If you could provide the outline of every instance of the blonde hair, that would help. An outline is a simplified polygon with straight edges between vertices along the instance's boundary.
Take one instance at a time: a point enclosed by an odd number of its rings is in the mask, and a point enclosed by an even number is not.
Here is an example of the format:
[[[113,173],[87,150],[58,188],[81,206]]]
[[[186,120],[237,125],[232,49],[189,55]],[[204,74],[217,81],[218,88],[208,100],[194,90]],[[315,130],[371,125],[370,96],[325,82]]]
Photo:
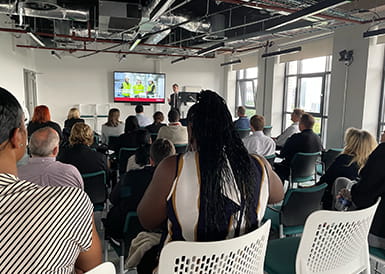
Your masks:
[[[377,143],[375,139],[368,131],[355,128],[348,128],[345,133],[345,138],[344,136],[345,144],[344,151],[341,153],[353,156],[353,160],[348,164],[350,165],[356,162],[360,170],[365,164],[368,158],[371,153],[376,147]]]
[[[92,145],[93,144],[93,140],[94,134],[93,136],[93,131],[90,126],[82,122],[78,122],[73,125],[70,135],[69,140],[69,141],[71,145],[78,144],[84,144],[88,146]]]
[[[71,108],[68,113],[67,118],[68,119],[73,119],[71,118],[78,119],[80,118],[80,113],[78,108]]]

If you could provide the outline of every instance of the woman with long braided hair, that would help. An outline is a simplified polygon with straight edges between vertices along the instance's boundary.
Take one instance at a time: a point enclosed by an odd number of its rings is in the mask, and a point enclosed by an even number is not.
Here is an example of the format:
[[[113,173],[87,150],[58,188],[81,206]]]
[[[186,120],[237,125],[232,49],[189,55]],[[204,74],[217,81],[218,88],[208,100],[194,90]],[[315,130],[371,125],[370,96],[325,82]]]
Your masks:
[[[151,183],[138,207],[138,216],[144,228],[153,229],[158,227],[167,220],[168,228],[163,237],[164,243],[175,240],[198,241],[212,241],[235,237],[253,230],[258,227],[258,223],[263,217],[267,202],[274,203],[282,200],[283,196],[282,184],[277,175],[272,171],[271,166],[261,157],[256,155],[250,156],[234,128],[231,115],[223,98],[214,92],[206,90],[199,94],[197,103],[191,107],[188,113],[189,151],[181,155],[169,157],[160,163],[156,170]]]

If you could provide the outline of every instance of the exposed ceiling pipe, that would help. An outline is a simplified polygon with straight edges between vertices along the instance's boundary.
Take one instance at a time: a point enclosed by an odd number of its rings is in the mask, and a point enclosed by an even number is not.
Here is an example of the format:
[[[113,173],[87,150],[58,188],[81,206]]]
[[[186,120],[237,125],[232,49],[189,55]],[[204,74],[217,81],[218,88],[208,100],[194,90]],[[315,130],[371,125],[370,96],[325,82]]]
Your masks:
[[[16,47],[23,48],[37,49],[55,51],[63,51],[71,53],[78,52],[101,52],[105,53],[124,54],[146,55],[157,56],[177,57],[200,58],[206,58],[211,59],[216,58],[213,56],[205,56],[191,55],[173,54],[161,53],[139,52],[135,52],[116,50],[108,50],[102,51],[104,50],[89,49],[67,48],[46,47],[42,47],[27,45],[16,45]]]
[[[299,9],[288,8],[279,6],[275,6],[263,4],[258,3],[258,4],[241,0],[218,0],[216,1],[222,2],[241,5],[243,6],[247,6],[251,7],[264,9],[269,10],[282,11],[290,13],[293,13],[299,11]],[[319,14],[315,16],[322,18],[330,20],[336,20],[353,23],[361,24],[365,22],[366,21],[361,21],[352,19],[333,16],[323,14]]]

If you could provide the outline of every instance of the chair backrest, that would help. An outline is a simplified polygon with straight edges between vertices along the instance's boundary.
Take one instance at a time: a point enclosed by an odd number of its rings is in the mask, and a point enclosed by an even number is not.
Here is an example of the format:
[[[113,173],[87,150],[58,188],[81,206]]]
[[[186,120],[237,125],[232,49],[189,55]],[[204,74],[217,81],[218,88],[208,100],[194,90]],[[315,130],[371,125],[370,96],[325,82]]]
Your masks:
[[[367,239],[372,220],[380,200],[379,200],[372,206],[362,210],[344,212],[320,210],[310,215],[306,222],[302,237],[298,249],[296,259],[296,274],[311,273],[325,274],[338,273],[359,273],[366,269],[366,273],[370,273],[370,268],[368,247],[368,243]]]
[[[186,273],[221,273],[244,274],[262,274],[266,249],[270,226],[270,219],[264,225],[254,231],[236,238],[221,241],[207,242],[185,242],[181,241],[171,242],[164,246],[161,252],[159,262],[159,274]]]
[[[264,135],[270,137],[271,137],[272,126],[264,126],[263,131]]]
[[[174,144],[174,146],[177,154],[178,153],[183,153],[187,151],[188,144]]]
[[[137,215],[136,211],[128,211],[126,215],[123,230],[123,232],[125,244],[124,256],[127,257],[130,246],[132,241],[140,232],[145,231],[145,230],[142,226]]]
[[[119,136],[108,136],[108,142],[107,140],[108,147],[110,150],[114,150],[115,151],[119,146]]]
[[[276,154],[274,154],[265,156],[264,157],[270,164],[272,166],[274,165],[275,157],[276,159]]]
[[[321,209],[321,199],[328,184],[324,183],[323,184],[316,186],[304,188],[288,189],[286,193],[281,209],[280,216],[280,223],[286,227],[293,226],[303,226],[305,223],[307,217],[313,212]]]
[[[319,152],[311,153],[307,153],[299,152],[294,155],[290,165],[291,178],[293,182],[300,182],[304,181],[309,180],[309,177],[314,176],[315,172],[315,165],[318,158],[320,157],[321,153]],[[302,178],[303,180],[300,179]]]
[[[106,176],[106,175],[105,171],[99,171],[97,172],[82,174],[81,175],[83,179],[84,185],[84,190],[88,195],[92,203],[95,204],[103,203],[106,201],[107,197]]]
[[[122,174],[125,172],[126,172],[128,159],[133,155],[134,155],[137,149],[138,148],[120,148],[119,155],[119,173]]]
[[[236,129],[236,132],[240,135],[238,136],[242,139],[250,135],[251,129],[249,128],[247,129]]]
[[[150,133],[151,141],[153,142],[157,139],[158,133]]]
[[[94,268],[89,271],[85,272],[85,274],[115,274],[116,272],[114,264],[110,262],[105,262],[101,264]]]
[[[331,148],[328,150],[323,152],[321,157],[321,161],[324,163],[325,167],[325,171],[328,169],[335,159],[343,150],[344,149],[336,148]]]

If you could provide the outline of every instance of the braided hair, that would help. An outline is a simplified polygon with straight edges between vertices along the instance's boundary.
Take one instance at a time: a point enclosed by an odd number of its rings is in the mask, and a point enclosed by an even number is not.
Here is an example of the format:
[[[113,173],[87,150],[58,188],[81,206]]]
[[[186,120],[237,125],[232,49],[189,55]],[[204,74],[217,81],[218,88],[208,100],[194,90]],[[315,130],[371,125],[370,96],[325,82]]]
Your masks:
[[[249,155],[233,125],[232,117],[223,98],[214,92],[209,90],[203,90],[198,96],[197,103],[190,108],[187,118],[191,131],[191,137],[199,154],[200,173],[201,181],[201,205],[203,208],[203,215],[206,233],[212,234],[219,230],[219,226],[229,220],[224,220],[226,211],[226,197],[222,194],[225,185],[227,189],[238,189],[240,194],[241,202],[245,209],[245,215],[246,231],[253,230],[255,224],[251,224],[251,216],[255,215],[255,200],[254,195],[256,186],[255,181],[255,172]],[[241,223],[242,215],[239,213],[237,223]]]

